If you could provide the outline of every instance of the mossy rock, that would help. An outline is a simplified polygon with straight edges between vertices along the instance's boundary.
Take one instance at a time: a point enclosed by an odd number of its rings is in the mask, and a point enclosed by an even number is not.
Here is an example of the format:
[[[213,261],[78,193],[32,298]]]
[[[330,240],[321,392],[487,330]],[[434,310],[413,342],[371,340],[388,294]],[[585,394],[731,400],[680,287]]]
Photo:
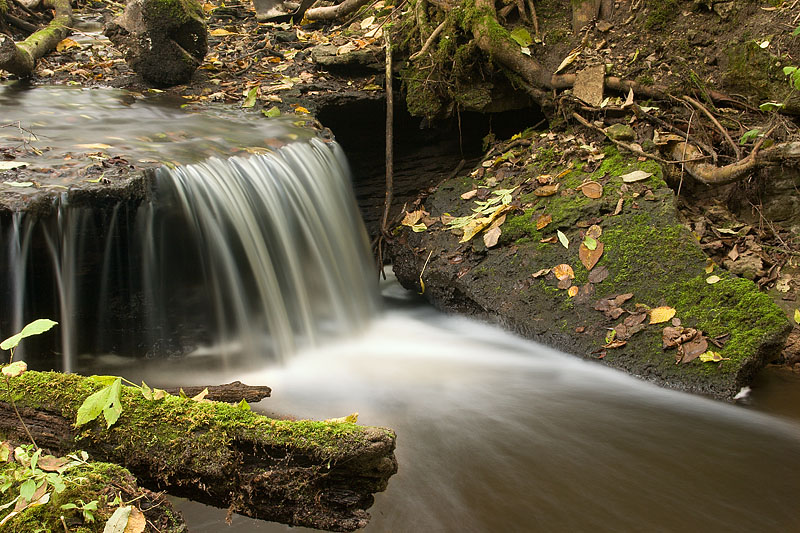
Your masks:
[[[396,275],[404,287],[420,291],[420,274],[429,252],[433,252],[424,272],[425,295],[435,306],[491,319],[529,337],[583,357],[591,358],[668,387],[730,400],[778,350],[790,327],[785,317],[768,296],[760,292],[752,282],[718,270],[713,273],[721,278],[716,284],[707,283],[707,259],[690,232],[677,221],[674,194],[664,183],[660,166],[652,161],[640,162],[608,146],[603,160],[590,174],[581,160],[574,161],[570,171],[552,156],[559,151],[550,146],[534,146],[531,154],[516,154],[517,160],[534,159],[530,165],[497,183],[496,188],[520,187],[514,193],[516,209],[507,214],[498,246],[486,250],[480,233],[467,244],[459,244],[459,236],[437,224],[419,234],[401,226],[391,252]],[[595,309],[598,300],[625,293],[634,295],[623,307],[626,311],[663,306],[673,307],[683,326],[699,329],[710,339],[722,338],[723,347],[708,346],[727,359],[719,363],[698,360],[676,365],[675,350],[662,350],[663,323],[648,325],[619,348],[605,348],[607,332],[630,314],[626,313],[614,321]],[[431,217],[468,215],[474,200],[463,201],[460,194],[486,184],[491,171],[480,179],[459,177],[442,183],[424,204]],[[600,283],[588,283],[589,273],[579,258],[579,249],[587,226],[593,223],[602,226],[603,254],[593,269],[608,268],[609,276]],[[569,263],[581,292],[574,298],[558,286],[553,273],[534,278],[532,273]],[[530,191],[539,175],[560,176],[558,194],[540,198]],[[575,189],[587,179],[603,184],[603,196],[593,200]],[[625,184],[620,176],[641,169],[654,174],[646,180]],[[568,249],[558,242],[540,242],[555,236],[559,230],[569,240]],[[545,228],[537,229],[536,221],[544,214],[553,218]],[[621,211],[614,215],[621,200]]]

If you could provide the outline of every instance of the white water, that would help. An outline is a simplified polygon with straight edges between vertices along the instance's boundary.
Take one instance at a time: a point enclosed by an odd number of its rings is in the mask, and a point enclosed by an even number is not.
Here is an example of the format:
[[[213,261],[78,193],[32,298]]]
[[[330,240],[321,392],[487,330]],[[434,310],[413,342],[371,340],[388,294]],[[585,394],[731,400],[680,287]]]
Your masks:
[[[665,390],[594,363],[586,362],[467,319],[443,315],[412,299],[396,283],[383,286],[389,309],[361,335],[298,354],[281,366],[269,366],[222,375],[183,370],[170,380],[173,384],[224,382],[235,379],[273,387],[273,396],[260,403],[262,409],[296,417],[322,419],[360,412],[359,423],[396,429],[399,472],[390,480],[387,492],[377,495],[368,532],[633,531],[800,531],[796,500],[800,486],[800,424],[699,397]],[[204,533],[290,530],[286,527],[237,517],[230,528],[224,524],[224,512],[186,502],[182,505],[192,531]],[[135,378],[157,379],[170,373],[162,367],[150,375],[138,373]]]

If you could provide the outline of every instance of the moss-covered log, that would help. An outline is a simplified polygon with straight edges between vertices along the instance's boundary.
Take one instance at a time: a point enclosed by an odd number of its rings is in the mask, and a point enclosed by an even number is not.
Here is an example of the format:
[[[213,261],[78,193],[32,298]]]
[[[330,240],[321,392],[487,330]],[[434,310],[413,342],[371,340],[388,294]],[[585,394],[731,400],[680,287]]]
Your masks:
[[[34,33],[21,42],[16,44],[8,35],[0,34],[0,69],[21,76],[28,76],[33,72],[37,60],[55,48],[57,44],[70,33],[73,20],[73,14],[70,0],[46,0],[46,6],[54,9],[56,15],[46,27]]]
[[[369,517],[365,510],[373,503],[373,493],[384,490],[397,465],[394,457],[395,435],[391,430],[345,423],[274,420],[239,407],[215,402],[198,402],[173,396],[156,401],[146,400],[139,389],[123,387],[121,418],[108,430],[100,419],[75,429],[77,410],[85,398],[102,387],[94,381],[80,376],[51,373],[28,372],[11,380],[11,391],[24,420],[39,445],[61,454],[77,448],[87,450],[93,457],[125,466],[148,488],[168,492],[255,518],[336,531],[353,530],[367,525]],[[24,433],[9,403],[9,390],[0,391],[0,432],[23,441]]]

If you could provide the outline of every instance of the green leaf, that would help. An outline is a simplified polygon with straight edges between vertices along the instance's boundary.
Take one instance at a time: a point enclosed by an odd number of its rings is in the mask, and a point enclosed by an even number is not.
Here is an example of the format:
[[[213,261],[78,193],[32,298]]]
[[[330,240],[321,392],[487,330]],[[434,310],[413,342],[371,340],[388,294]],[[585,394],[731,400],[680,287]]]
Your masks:
[[[108,386],[112,385],[118,379],[118,376],[104,375],[93,375],[86,378],[99,385]]]
[[[249,90],[241,107],[244,108],[250,108],[254,107],[258,95],[258,91],[259,87],[255,86]]]
[[[36,490],[36,482],[32,479],[28,479],[20,486],[20,497],[30,502],[32,497]]]
[[[262,112],[265,116],[269,118],[273,118],[277,117],[281,115],[281,113],[280,109],[276,106],[272,106],[270,109],[266,110],[262,110]]]
[[[569,241],[565,234],[563,233],[559,230],[557,230],[557,236],[559,241],[562,245],[563,247],[568,249],[569,247]]]
[[[93,500],[83,506],[84,511],[85,510],[97,510],[98,505],[98,501],[97,500]]]
[[[800,35],[800,26],[799,26],[792,32],[792,36],[796,36]]]
[[[21,340],[29,336],[40,334],[47,331],[57,324],[57,322],[47,319],[37,319],[27,325],[17,334],[4,340],[0,345],[0,349],[7,350],[14,348],[18,345]]]
[[[794,319],[797,324],[800,324],[800,309],[795,309],[794,314]]]
[[[79,508],[78,507],[76,504],[70,502],[70,503],[63,504],[60,508],[63,510],[67,510]]]
[[[583,242],[587,249],[591,250],[595,250],[597,246],[597,241],[593,238],[589,236],[586,236]]]
[[[242,410],[249,411],[251,410],[251,408],[247,401],[243,398],[237,405],[237,408]]]
[[[515,41],[521,47],[528,47],[533,42],[530,34],[526,28],[522,27],[516,27],[510,34],[511,39]]]
[[[76,422],[76,426],[80,426],[96,419],[103,412],[108,428],[117,421],[121,413],[120,395],[121,391],[121,378],[116,378],[113,384],[105,387],[86,398],[78,410]]]
[[[103,412],[107,424],[107,428],[110,428],[118,419],[122,412],[122,408],[120,400],[121,388],[121,380],[119,377],[110,387],[111,390],[109,398],[109,403],[104,407]]]
[[[141,391],[144,398],[151,401],[154,399],[152,390],[146,384],[143,380],[142,382]]]
[[[127,525],[132,508],[131,506],[124,506],[116,509],[115,511],[106,523],[104,528],[103,533],[124,533],[125,528]]]
[[[740,145],[743,145],[759,136],[761,133],[761,129],[755,128],[757,129],[752,129],[744,133],[740,139]]]
[[[774,102],[767,102],[760,105],[759,109],[764,112],[768,112],[783,108],[786,104]]]
[[[789,76],[798,70],[798,67],[792,66],[788,66],[783,68],[783,72],[785,76]]]

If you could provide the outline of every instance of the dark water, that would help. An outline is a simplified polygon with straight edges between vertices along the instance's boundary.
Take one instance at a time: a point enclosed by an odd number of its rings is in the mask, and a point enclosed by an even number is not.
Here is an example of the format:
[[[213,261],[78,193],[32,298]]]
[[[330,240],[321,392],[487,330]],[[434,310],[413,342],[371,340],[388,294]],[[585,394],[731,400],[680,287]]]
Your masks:
[[[364,335],[300,354],[281,366],[210,375],[184,370],[173,382],[222,382],[233,379],[272,386],[274,396],[261,402],[264,409],[298,417],[331,418],[359,411],[361,424],[389,426],[397,430],[399,472],[391,479],[387,491],[377,496],[368,531],[416,532],[427,531],[800,531],[796,499],[800,486],[800,421],[676,392],[664,390],[596,364],[565,355],[488,326],[441,314],[413,300],[397,285],[386,284],[383,292],[389,308]],[[224,523],[224,512],[189,502],[179,503],[193,532],[289,531],[289,527],[236,517],[230,527]]]

